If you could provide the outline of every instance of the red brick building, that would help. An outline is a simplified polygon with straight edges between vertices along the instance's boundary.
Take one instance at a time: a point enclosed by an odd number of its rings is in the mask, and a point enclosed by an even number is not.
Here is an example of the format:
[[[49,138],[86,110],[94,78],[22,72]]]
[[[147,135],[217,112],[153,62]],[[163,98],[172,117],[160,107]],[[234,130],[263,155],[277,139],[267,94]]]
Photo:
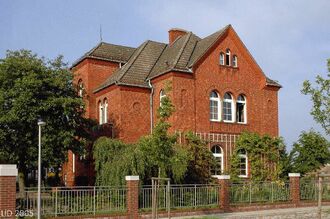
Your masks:
[[[73,64],[72,68],[79,91],[86,103],[86,117],[98,120],[101,125],[112,124],[114,137],[121,139],[126,142],[135,142],[142,136],[150,133],[156,119],[156,111],[163,95],[169,95],[176,109],[171,118],[172,130],[180,133],[190,130],[210,142],[209,146],[212,151],[219,161],[219,170],[215,174],[227,169],[229,165],[228,161],[233,149],[236,138],[242,131],[247,130],[278,137],[278,92],[281,86],[276,82],[268,78],[263,72],[230,24],[222,29],[204,38],[197,37],[194,33],[179,29],[169,29],[169,43],[162,43],[148,40],[136,48],[115,45],[102,42],[95,47]],[[74,177],[79,175],[82,171],[78,157],[69,152],[69,161],[64,165],[66,180],[69,185],[74,183]],[[246,153],[242,152],[242,177],[248,177],[248,165]],[[166,81],[171,82],[172,90],[168,93],[163,92]]]

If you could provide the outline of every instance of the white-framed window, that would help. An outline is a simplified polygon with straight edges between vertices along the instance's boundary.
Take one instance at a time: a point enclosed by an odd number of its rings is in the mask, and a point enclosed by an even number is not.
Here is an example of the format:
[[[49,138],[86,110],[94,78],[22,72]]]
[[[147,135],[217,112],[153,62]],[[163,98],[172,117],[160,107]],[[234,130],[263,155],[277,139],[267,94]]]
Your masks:
[[[104,118],[104,109],[103,104],[100,100],[98,103],[99,113],[99,123],[100,125],[103,124]]]
[[[79,97],[83,97],[84,87],[82,80],[80,79],[78,82],[78,95]]]
[[[235,54],[233,57],[233,64],[232,62],[233,66],[234,67],[238,67],[238,62],[237,57]]]
[[[162,100],[165,96],[166,97],[165,91],[162,89],[161,89],[159,97],[160,103],[160,107],[162,104]]]
[[[239,177],[248,177],[248,158],[247,153],[245,149],[241,149],[238,151],[239,161]]]
[[[236,103],[236,121],[239,123],[247,123],[247,118],[246,105],[246,101],[245,96],[241,94],[241,95],[238,96]]]
[[[103,123],[107,123],[108,121],[108,100],[105,98],[103,102],[103,106],[104,110],[103,109],[104,113],[103,118]]]
[[[231,54],[230,49],[227,49],[226,52],[226,58],[225,62],[226,60],[226,65],[229,66],[230,66],[231,62],[230,60]]]
[[[226,94],[225,92],[223,103],[223,118],[224,122],[234,122],[234,112],[233,99],[231,94],[227,92]]]
[[[214,145],[211,149],[211,151],[216,160],[216,165],[212,171],[211,174],[214,175],[220,175],[222,174],[224,170],[224,166],[223,151],[220,145]]]
[[[218,93],[216,91],[212,91],[210,95],[210,121],[220,121],[220,99]]]
[[[225,63],[225,56],[223,52],[220,53],[219,61],[220,65],[224,65]]]

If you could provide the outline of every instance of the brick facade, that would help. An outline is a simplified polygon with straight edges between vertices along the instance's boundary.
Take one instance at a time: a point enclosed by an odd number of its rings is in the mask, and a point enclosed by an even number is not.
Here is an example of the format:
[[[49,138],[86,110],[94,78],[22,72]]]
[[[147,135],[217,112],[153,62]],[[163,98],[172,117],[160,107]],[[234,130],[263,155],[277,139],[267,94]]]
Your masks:
[[[17,170],[16,165],[0,165],[0,218],[15,218],[16,202],[16,182]]]
[[[106,99],[108,103],[108,123],[113,124],[114,136],[128,143],[136,142],[142,136],[151,133],[151,124],[155,125],[157,118],[157,109],[160,103],[160,92],[168,81],[171,82],[172,89],[169,95],[176,109],[169,121],[173,124],[170,130],[179,132],[192,131],[196,133],[223,134],[230,136],[236,136],[245,130],[278,137],[278,91],[281,87],[267,82],[267,78],[231,26],[229,26],[212,45],[192,66],[188,72],[172,70],[154,77],[148,81],[153,87],[133,86],[116,83],[102,88],[95,92],[95,90],[113,75],[122,68],[122,63],[115,60],[102,60],[86,57],[72,68],[76,84],[79,80],[83,81],[85,92],[84,99],[86,103],[86,117],[99,119],[98,103]],[[216,91],[219,95],[221,100],[220,107],[222,106],[222,101],[226,92],[230,93],[234,101],[233,108],[239,95],[243,94],[246,99],[246,124],[240,124],[236,122],[210,121],[210,91]],[[224,54],[229,47],[232,56],[236,55],[238,59],[238,67],[219,65],[219,55],[222,51]],[[225,154],[225,169],[229,166],[229,158],[232,153],[235,142],[213,141],[221,146]],[[169,48],[180,38],[188,33],[183,30],[173,28],[169,33]]]

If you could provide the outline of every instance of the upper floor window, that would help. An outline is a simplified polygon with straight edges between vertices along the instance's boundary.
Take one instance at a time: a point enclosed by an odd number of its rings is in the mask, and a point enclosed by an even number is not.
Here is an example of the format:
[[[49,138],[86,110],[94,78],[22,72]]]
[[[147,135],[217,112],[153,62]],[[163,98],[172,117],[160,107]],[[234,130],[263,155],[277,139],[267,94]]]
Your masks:
[[[162,89],[160,92],[160,107],[162,104],[162,100],[165,96],[166,97],[165,91]]]
[[[84,87],[82,80],[80,79],[78,82],[78,95],[79,97],[83,97]]]
[[[235,54],[233,57],[233,64],[232,62],[233,66],[234,67],[238,67],[238,62],[237,57]]]
[[[230,49],[227,49],[226,52],[226,58],[225,62],[226,60],[226,65],[229,66],[230,66],[230,62],[231,64],[230,59],[231,54]]]
[[[246,100],[244,96],[244,95],[240,94],[242,95],[239,95],[237,100],[236,103],[236,119],[238,123],[246,123],[247,119],[246,121]]]
[[[216,91],[212,91],[210,95],[210,120],[213,121],[220,121],[220,99],[218,93]]]
[[[224,165],[223,152],[222,148],[218,145],[216,145],[211,148],[211,152],[212,152],[214,157],[215,157],[216,162],[216,166],[212,170],[212,175],[221,175],[223,173],[224,169]]]
[[[223,120],[226,122],[234,122],[234,118],[233,116],[234,112],[233,101],[232,95],[229,93],[225,93],[223,103]]]
[[[225,57],[223,52],[220,53],[219,61],[220,65],[224,65],[225,63]]]
[[[245,149],[241,149],[238,151],[239,161],[239,175],[240,173],[239,177],[247,177],[248,175],[248,158],[247,153]]]
[[[99,113],[99,124],[103,124],[104,110],[103,104],[100,100],[98,103]]]
[[[108,102],[106,98],[102,101],[104,102],[100,101],[98,102],[99,114],[99,124],[104,124],[108,122]]]

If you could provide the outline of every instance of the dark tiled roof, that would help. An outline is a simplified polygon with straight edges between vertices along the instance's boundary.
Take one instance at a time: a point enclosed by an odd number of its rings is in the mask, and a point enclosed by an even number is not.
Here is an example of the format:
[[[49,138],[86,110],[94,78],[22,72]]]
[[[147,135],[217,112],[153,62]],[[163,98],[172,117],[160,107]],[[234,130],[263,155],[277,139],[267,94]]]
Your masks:
[[[129,59],[135,50],[135,48],[130,47],[111,44],[103,42],[101,42],[95,47],[80,58],[76,61],[73,64],[71,68],[75,66],[80,63],[80,62],[86,58],[92,58],[104,60],[109,61],[113,61],[122,63],[126,63]]]
[[[101,43],[76,62],[77,63],[87,57],[95,58],[96,57],[111,61],[116,61],[126,63],[122,68],[118,69],[102,84],[93,92],[99,91],[113,84],[135,86],[149,88],[148,81],[149,80],[156,77],[171,71],[179,71],[191,74],[192,73],[191,69],[194,64],[204,56],[204,55],[231,26],[227,24],[227,26],[216,32],[202,39],[191,32],[189,32],[177,38],[171,45],[152,41],[147,41],[142,44],[136,49],[129,47],[119,46],[105,43]],[[266,85],[273,86],[282,87],[276,81],[266,78]]]

